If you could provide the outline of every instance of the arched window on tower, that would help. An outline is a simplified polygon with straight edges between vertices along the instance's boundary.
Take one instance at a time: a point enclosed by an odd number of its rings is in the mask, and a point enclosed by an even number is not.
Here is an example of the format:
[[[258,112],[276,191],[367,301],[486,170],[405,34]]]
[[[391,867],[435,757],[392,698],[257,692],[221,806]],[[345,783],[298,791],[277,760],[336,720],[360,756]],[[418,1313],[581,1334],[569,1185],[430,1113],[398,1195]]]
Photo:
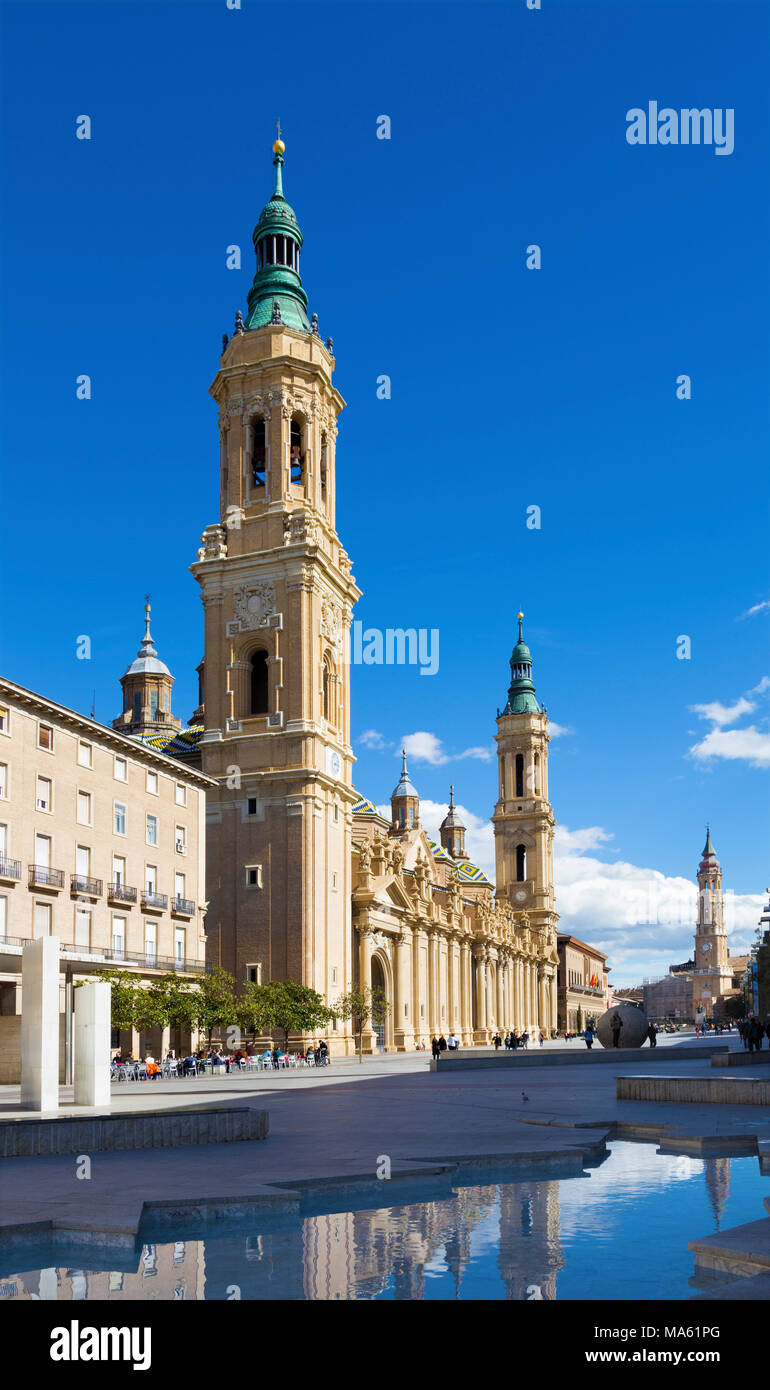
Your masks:
[[[522,882],[526,881],[526,848],[523,844],[519,844],[516,848],[516,878],[518,882]]]
[[[266,432],[266,421],[262,415],[258,415],[253,418],[252,425],[252,482],[255,489],[265,488],[266,480],[266,457],[267,453]]]
[[[523,797],[524,793],[524,759],[522,754],[517,754],[515,760],[515,780],[516,786],[515,793],[516,797]]]
[[[268,653],[263,650],[253,653],[250,664],[250,696],[249,711],[251,715],[262,715],[268,713]]]
[[[506,794],[506,784],[505,777],[506,765],[505,754],[500,759],[500,795],[501,799],[504,799]]]
[[[136,722],[142,719],[142,695],[140,690],[134,690],[133,695],[133,721]]]
[[[326,505],[327,497],[328,457],[328,445],[326,433],[322,433],[321,438],[320,469],[321,497],[322,504]]]
[[[540,795],[540,756],[537,752],[534,756],[534,789],[535,795]]]
[[[322,713],[324,720],[336,727],[337,723],[336,694],[336,673],[333,659],[330,653],[326,652],[324,656],[322,667]]]
[[[302,423],[298,418],[294,417],[291,422],[290,429],[290,453],[291,483],[301,485],[304,481],[304,457]]]

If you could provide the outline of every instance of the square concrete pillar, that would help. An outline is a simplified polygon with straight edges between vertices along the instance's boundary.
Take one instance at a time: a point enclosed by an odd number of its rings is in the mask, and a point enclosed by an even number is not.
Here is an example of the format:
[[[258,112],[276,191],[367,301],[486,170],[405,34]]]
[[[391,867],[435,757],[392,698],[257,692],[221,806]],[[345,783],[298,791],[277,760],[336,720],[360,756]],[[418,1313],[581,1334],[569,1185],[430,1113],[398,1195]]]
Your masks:
[[[59,939],[45,936],[32,940],[23,947],[22,963],[21,1080],[21,1108],[37,1111],[51,1111],[59,1108]]]
[[[74,990],[75,1010],[74,1047],[75,1057],[74,1080],[74,1101],[76,1105],[101,1106],[110,1104],[111,986],[103,981],[83,984]]]

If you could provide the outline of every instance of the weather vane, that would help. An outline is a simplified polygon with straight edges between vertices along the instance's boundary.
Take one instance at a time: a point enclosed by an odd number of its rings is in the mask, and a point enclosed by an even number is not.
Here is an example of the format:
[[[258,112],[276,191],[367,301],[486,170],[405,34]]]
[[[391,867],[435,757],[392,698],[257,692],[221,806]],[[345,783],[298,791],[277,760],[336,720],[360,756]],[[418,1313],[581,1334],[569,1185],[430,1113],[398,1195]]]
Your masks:
[[[282,134],[281,127],[280,118],[276,118],[277,135],[280,140]]]

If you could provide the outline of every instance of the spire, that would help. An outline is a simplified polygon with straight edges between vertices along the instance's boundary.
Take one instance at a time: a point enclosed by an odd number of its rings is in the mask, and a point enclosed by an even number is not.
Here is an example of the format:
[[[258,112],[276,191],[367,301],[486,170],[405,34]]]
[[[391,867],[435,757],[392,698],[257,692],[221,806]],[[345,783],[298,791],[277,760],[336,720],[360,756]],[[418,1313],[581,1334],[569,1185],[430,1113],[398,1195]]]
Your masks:
[[[400,778],[391,796],[392,823],[395,830],[413,829],[419,825],[419,795],[409,776],[407,766],[406,751],[402,748],[402,766]]]
[[[706,829],[707,833],[706,840],[702,853],[701,861],[699,867],[699,874],[719,871],[721,867],[712,843],[710,833],[710,828],[708,823]]]
[[[274,189],[270,199],[263,209],[253,233],[253,241],[257,258],[257,270],[248,298],[248,313],[245,327],[247,331],[261,328],[270,323],[280,323],[296,331],[310,333],[311,327],[307,315],[307,299],[299,274],[299,257],[303,239],[294,211],[285,199],[282,180],[285,146],[278,121],[278,138],[273,142]]]
[[[466,859],[465,846],[465,838],[466,828],[461,820],[454,803],[454,788],[452,783],[450,787],[450,797],[448,811],[439,829],[441,845],[453,859]]]
[[[535,689],[532,679],[532,659],[530,650],[524,640],[523,631],[523,614],[520,610],[518,614],[518,640],[514,647],[510,661],[511,679],[506,706],[503,711],[504,716],[512,714],[542,712],[535,695]]]
[[[157,657],[157,652],[153,645],[150,628],[150,620],[151,610],[150,595],[147,594],[145,600],[145,629],[144,633],[137,656],[140,657]]]

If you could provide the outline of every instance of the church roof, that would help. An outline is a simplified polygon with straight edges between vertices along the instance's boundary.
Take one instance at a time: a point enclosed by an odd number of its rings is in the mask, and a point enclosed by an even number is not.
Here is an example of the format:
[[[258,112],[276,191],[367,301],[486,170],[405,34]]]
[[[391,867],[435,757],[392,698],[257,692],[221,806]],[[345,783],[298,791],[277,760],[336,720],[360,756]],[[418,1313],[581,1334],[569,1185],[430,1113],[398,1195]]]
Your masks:
[[[452,865],[455,863],[444,847],[429,838],[428,842],[434,859],[438,861],[446,862]]]
[[[536,698],[534,685],[532,681],[532,659],[530,650],[523,638],[523,613],[518,613],[518,639],[510,658],[511,679],[506,706],[503,711],[503,715],[533,712],[541,712],[541,707]]]
[[[363,796],[360,796],[352,808],[352,815],[365,815],[378,814],[377,809],[373,803]]]
[[[183,729],[155,735],[135,736],[137,740],[149,747],[169,755],[181,755],[190,753],[196,749],[204,732],[204,724],[199,724]]]
[[[464,861],[455,866],[454,872],[456,876],[464,882],[468,882],[486,884],[491,886],[491,882],[483,870],[469,861]]]
[[[259,265],[248,297],[248,312],[245,327],[247,332],[262,327],[271,322],[279,322],[296,331],[311,333],[311,326],[307,316],[307,298],[298,271],[275,258]],[[263,238],[288,236],[296,245],[298,256],[303,240],[295,213],[284,197],[282,182],[283,155],[285,147],[280,137],[274,144],[275,187],[272,196],[263,208],[253,233],[255,251]]]

